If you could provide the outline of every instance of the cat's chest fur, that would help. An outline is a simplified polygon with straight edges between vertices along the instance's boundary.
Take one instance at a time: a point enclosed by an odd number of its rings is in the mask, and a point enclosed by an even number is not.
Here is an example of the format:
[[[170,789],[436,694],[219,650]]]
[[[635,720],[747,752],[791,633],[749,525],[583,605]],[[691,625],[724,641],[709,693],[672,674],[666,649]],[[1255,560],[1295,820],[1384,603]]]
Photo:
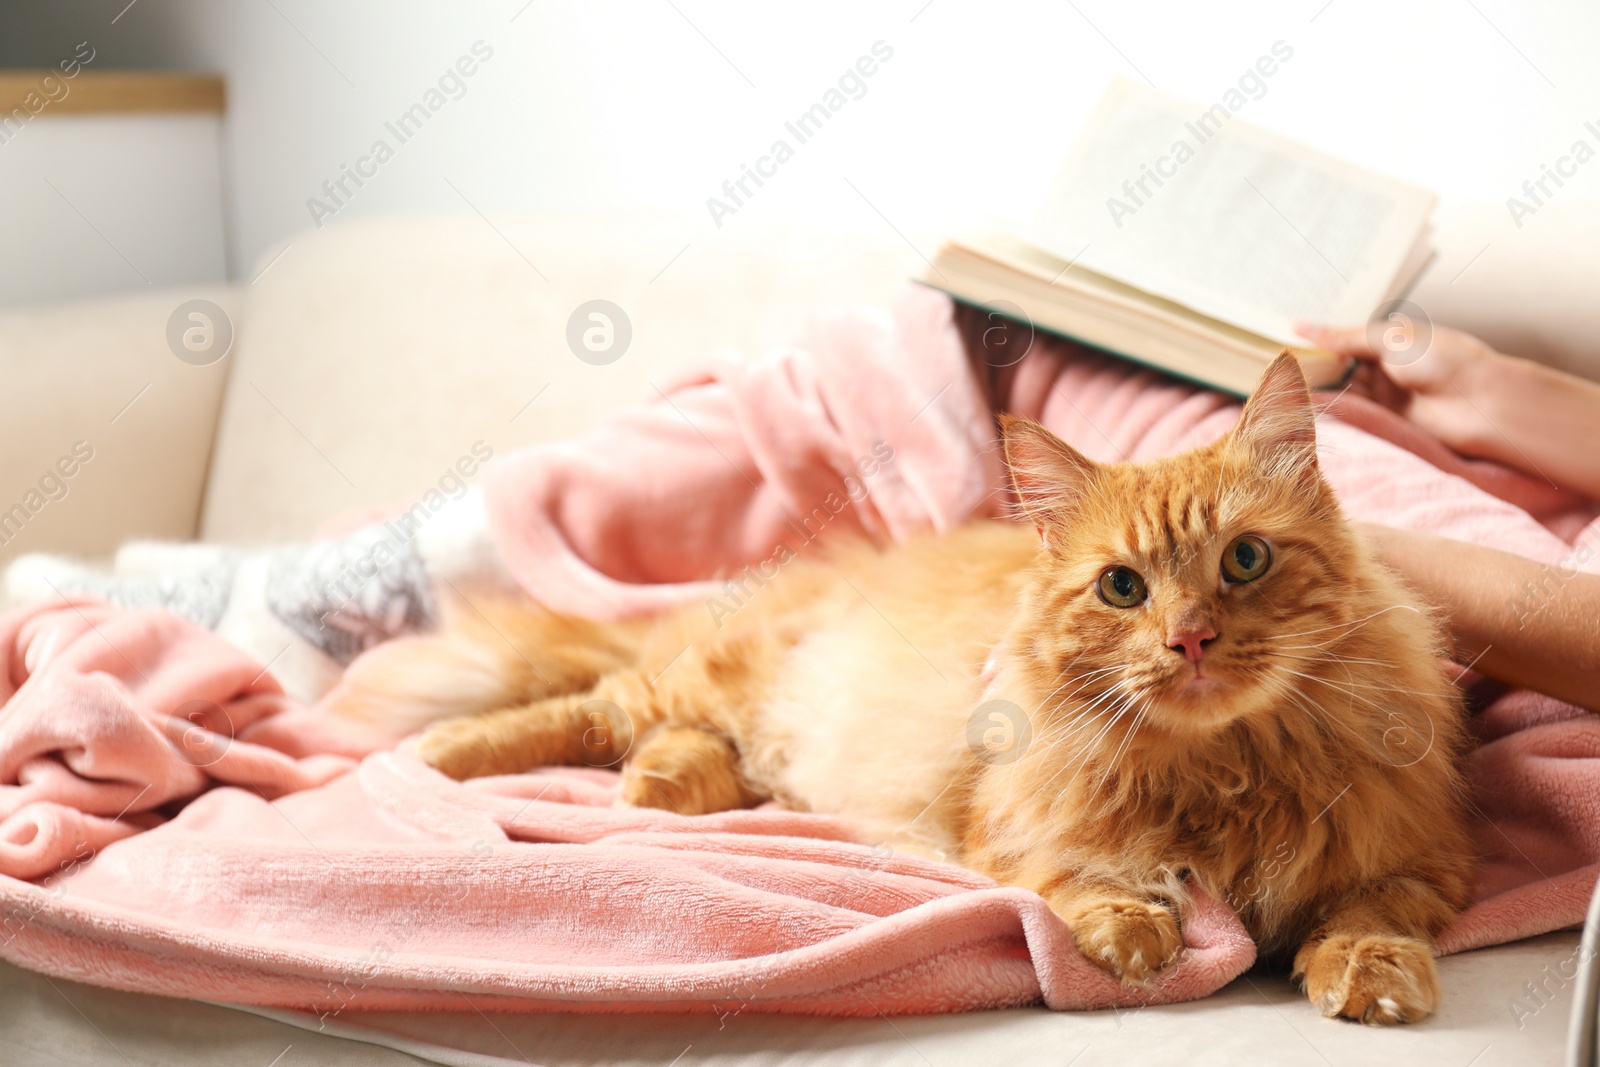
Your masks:
[[[1165,899],[1181,899],[1198,886],[1236,911],[1265,957],[1293,947],[1305,936],[1324,902],[1401,861],[1395,848],[1373,848],[1374,840],[1396,841],[1402,834],[1396,815],[1409,809],[1408,767],[1374,771],[1371,758],[1316,734],[1254,736],[1244,728],[1215,742],[1210,753],[1176,757],[1160,743],[1113,746],[1097,754],[1060,753],[1056,770],[1029,763],[985,768],[976,780],[962,837],[962,861],[1002,881],[1025,884],[1045,894],[1066,874],[1090,873]]]
[[[1362,865],[1352,862],[1346,837],[1340,831],[1341,816],[1331,814],[1342,797],[1330,783],[1309,787],[1303,774],[1258,778],[1249,789],[1215,795],[1154,796],[1126,813],[1127,823],[1142,825],[1151,838],[1145,862],[1154,862],[1157,854],[1166,854],[1166,866],[1183,879],[1226,902],[1239,916],[1264,954],[1297,945],[1306,933],[1319,900],[1343,887],[1330,884],[1329,871],[1357,872]],[[1107,828],[1117,833],[1122,828],[1101,826],[1084,835],[1092,840],[1103,840]]]

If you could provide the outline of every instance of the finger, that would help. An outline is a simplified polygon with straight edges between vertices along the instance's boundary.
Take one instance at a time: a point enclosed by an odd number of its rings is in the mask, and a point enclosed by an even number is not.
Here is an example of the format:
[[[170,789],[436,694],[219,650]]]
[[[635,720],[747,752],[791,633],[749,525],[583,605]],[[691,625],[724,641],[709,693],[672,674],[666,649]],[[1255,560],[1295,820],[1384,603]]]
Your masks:
[[[1364,326],[1337,327],[1319,323],[1298,320],[1292,324],[1296,332],[1320,347],[1340,355],[1353,357],[1369,362],[1374,362],[1381,358],[1381,353],[1376,352],[1372,347]]]
[[[1402,414],[1409,402],[1409,396],[1404,389],[1398,386],[1385,374],[1380,364],[1358,362],[1345,389],[1340,392],[1336,400],[1348,395],[1360,396],[1379,405]]]
[[[1382,364],[1362,364],[1358,371],[1366,380],[1368,398],[1381,405],[1403,415],[1409,407],[1411,397],[1409,391],[1391,379]]]

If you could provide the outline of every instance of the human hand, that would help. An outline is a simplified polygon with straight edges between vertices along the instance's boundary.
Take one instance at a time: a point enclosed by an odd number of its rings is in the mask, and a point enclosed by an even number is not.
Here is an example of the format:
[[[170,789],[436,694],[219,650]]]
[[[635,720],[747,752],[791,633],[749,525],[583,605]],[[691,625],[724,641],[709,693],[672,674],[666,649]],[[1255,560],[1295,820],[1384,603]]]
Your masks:
[[[1483,380],[1491,364],[1504,358],[1475,336],[1447,327],[1434,327],[1420,354],[1397,358],[1388,348],[1375,347],[1367,326],[1335,327],[1309,322],[1296,322],[1295,331],[1320,347],[1358,361],[1351,379],[1351,389],[1403,415],[1457,451],[1472,455],[1480,452],[1487,424],[1480,408]]]

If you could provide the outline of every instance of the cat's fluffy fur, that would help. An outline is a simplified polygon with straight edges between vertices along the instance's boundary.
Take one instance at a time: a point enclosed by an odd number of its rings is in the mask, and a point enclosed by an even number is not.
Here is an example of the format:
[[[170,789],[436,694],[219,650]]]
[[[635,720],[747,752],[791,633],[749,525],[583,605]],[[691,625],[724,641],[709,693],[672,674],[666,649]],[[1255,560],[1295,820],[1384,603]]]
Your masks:
[[[484,713],[437,723],[419,741],[420,755],[454,777],[513,772],[548,762],[622,766],[624,803],[698,813],[766,800],[856,818],[872,839],[946,856],[1004,882],[1037,890],[1069,925],[1086,957],[1133,983],[1144,983],[1183,948],[1177,922],[1192,884],[1231,902],[1266,956],[1290,962],[1321,1012],[1377,1023],[1417,1020],[1439,997],[1429,941],[1469,900],[1474,868],[1458,765],[1464,741],[1463,711],[1439,660],[1440,632],[1356,538],[1317,469],[1312,408],[1297,364],[1285,354],[1268,369],[1235,431],[1209,447],[1147,464],[1095,464],[1032,422],[1003,418],[1006,456],[1028,524],[978,523],[884,551],[855,546],[791,563],[732,616],[716,620],[702,605],[647,623],[591,624],[508,603],[463,610],[447,633],[400,644],[362,660],[334,696],[335,705],[382,714],[384,705]],[[1243,583],[1224,578],[1221,557],[1239,535],[1259,537],[1271,555],[1266,573]],[[1135,606],[1115,607],[1099,590],[1112,567],[1133,569],[1149,594]]]

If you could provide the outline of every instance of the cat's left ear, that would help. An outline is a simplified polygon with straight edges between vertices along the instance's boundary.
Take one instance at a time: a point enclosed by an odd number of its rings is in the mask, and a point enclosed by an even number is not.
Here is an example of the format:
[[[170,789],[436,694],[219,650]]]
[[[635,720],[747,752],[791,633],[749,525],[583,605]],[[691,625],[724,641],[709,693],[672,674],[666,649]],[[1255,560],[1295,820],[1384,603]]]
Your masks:
[[[1285,348],[1269,365],[1244,407],[1243,414],[1232,432],[1233,441],[1249,450],[1257,465],[1269,476],[1291,477],[1308,484],[1315,481],[1317,468],[1315,414],[1304,375],[1296,358]]]
[[[1001,414],[999,418],[1004,452],[1013,487],[1022,510],[1036,526],[1045,542],[1049,544],[1049,527],[1061,519],[1099,471],[1099,465],[1072,447],[1038,423],[1028,419]]]

